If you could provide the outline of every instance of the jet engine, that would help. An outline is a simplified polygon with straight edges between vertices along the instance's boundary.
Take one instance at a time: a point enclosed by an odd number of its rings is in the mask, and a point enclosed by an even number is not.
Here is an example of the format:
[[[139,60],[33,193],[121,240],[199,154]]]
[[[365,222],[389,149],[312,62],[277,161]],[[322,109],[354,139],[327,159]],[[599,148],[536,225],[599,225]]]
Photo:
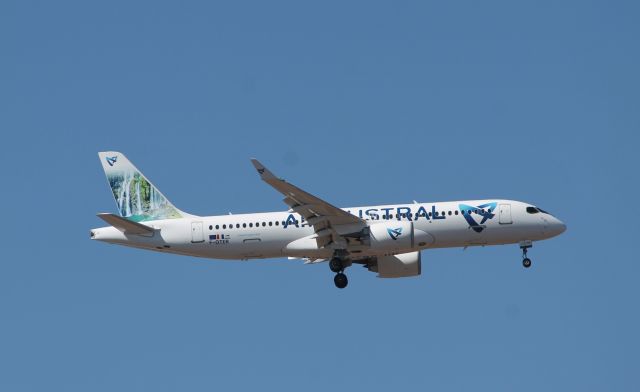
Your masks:
[[[419,229],[415,229],[412,221],[391,221],[387,222],[382,222],[374,223],[369,226],[369,245],[371,250],[385,252],[398,252],[403,250],[407,251],[419,247],[421,248],[433,243],[433,237],[429,234]]]

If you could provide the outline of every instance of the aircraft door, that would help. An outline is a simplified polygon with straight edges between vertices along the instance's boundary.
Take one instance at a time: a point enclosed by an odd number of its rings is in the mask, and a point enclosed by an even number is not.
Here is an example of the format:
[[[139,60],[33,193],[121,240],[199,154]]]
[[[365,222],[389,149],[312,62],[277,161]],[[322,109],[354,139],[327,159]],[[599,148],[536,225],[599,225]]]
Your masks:
[[[499,223],[502,224],[512,224],[511,208],[511,204],[500,204],[499,207]]]
[[[255,237],[247,238],[243,239],[242,250],[242,257],[246,259],[254,258],[258,258],[262,257],[262,252],[261,239],[257,236]]]
[[[203,222],[192,222],[191,226],[192,236],[192,243],[197,243],[204,242],[203,226]]]

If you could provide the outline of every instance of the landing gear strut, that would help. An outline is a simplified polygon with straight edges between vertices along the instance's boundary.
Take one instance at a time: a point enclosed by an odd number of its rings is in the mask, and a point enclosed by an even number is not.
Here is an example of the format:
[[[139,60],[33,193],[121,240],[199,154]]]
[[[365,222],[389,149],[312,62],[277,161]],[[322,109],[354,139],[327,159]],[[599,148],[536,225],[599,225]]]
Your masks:
[[[523,253],[522,254],[523,259],[522,262],[524,268],[528,268],[531,267],[532,262],[530,261],[532,260],[527,257],[527,250],[532,247],[532,242],[530,241],[524,241],[520,243],[520,249],[521,247]]]

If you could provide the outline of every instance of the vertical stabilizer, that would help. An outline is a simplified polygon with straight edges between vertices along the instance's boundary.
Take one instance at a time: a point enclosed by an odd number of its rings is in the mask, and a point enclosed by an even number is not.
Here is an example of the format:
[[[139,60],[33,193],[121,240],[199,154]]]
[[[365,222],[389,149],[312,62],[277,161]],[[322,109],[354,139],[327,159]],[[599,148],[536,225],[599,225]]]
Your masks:
[[[119,213],[123,217],[136,222],[140,222],[153,220],[183,218],[184,214],[174,206],[121,152],[99,152],[99,157],[115,199]]]

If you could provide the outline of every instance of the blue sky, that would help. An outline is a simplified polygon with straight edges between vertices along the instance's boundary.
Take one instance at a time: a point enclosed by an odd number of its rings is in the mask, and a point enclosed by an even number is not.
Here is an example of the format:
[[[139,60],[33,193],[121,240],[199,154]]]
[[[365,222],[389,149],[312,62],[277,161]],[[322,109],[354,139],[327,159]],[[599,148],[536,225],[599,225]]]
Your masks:
[[[545,390],[640,390],[637,235],[634,200],[639,191],[637,153],[640,102],[638,2],[625,1],[475,2],[231,2],[56,2],[8,0],[0,8],[0,121],[4,183],[0,197],[5,209],[0,232],[4,240],[0,268],[0,390],[17,391],[325,390],[439,390],[536,391]],[[248,160],[254,156],[297,185],[339,206],[484,198],[509,198],[535,203],[569,224],[567,233],[532,248],[533,268],[523,270],[518,246],[424,251],[422,277],[383,281],[361,268],[349,269],[350,287],[339,292],[326,265],[308,266],[285,260],[230,263],[151,253],[89,241],[88,229],[102,225],[95,213],[116,211],[96,153],[108,149],[123,151],[181,210],[206,215],[285,209],[280,195],[259,180]]]

